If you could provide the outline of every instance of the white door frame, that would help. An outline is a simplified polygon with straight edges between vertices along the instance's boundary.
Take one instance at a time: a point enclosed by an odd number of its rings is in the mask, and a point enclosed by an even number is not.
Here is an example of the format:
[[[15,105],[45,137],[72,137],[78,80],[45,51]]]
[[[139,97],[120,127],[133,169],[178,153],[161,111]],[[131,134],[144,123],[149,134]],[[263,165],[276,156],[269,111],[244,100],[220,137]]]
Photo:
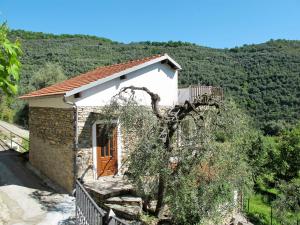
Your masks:
[[[118,166],[117,170],[118,170],[117,174],[121,174],[119,170],[121,166],[122,158],[122,148],[121,129],[118,120],[109,121],[105,120],[97,120],[92,126],[92,146],[93,170],[94,180],[97,180],[97,149],[96,130],[96,125],[99,124],[112,123],[116,123],[117,125],[117,160]]]

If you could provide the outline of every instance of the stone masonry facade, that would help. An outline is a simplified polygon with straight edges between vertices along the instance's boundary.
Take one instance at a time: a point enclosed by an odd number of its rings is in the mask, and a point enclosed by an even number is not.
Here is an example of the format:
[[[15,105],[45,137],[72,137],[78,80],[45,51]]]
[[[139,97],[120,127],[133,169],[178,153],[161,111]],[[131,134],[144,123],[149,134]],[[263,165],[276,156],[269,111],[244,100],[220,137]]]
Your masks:
[[[78,135],[78,149],[76,157],[77,176],[85,180],[94,180],[93,167],[93,142],[92,138],[93,138],[92,128],[95,121],[99,120],[99,114],[101,111],[101,107],[78,107],[78,119],[77,123]]]
[[[103,120],[106,116],[103,115],[103,107],[99,106],[86,106],[82,107],[78,107],[78,124],[77,122],[78,130],[78,149],[76,157],[76,166],[77,176],[85,180],[86,181],[94,179],[93,168],[93,125],[95,122]],[[139,135],[134,128],[132,132],[121,127],[118,133],[118,140],[122,141],[118,142],[118,148],[121,147],[121,162],[120,169],[118,172],[119,174],[123,174],[127,171],[129,162],[128,158],[135,147],[139,140]],[[169,108],[165,107],[161,109],[164,114]],[[117,153],[120,154],[120,152]]]
[[[43,174],[62,187],[71,194],[74,187],[74,182],[75,178],[80,178],[86,180],[94,180],[93,165],[93,123],[103,120],[102,111],[103,107],[77,107],[77,125],[78,145],[77,151],[75,151],[75,129],[76,111],[72,108],[66,108],[30,107],[29,116],[30,140],[30,149],[29,153],[30,163]],[[118,140],[121,140],[121,150],[122,166],[119,173],[124,173],[127,167],[123,165],[126,161],[130,152],[129,147],[133,142],[135,136],[121,129],[118,133]]]
[[[102,115],[103,107],[98,106],[96,107],[88,107],[78,107],[78,150],[76,158],[77,172],[77,176],[82,178],[85,180],[90,180],[94,179],[93,168],[93,134],[92,129],[95,122],[103,120],[104,116]],[[124,138],[124,130],[120,131],[122,132],[118,132],[118,140],[121,140],[121,150],[122,148],[121,157],[122,158],[121,165],[125,163],[128,156],[128,149],[125,144],[126,138]],[[125,166],[122,166],[118,172],[123,174]]]
[[[31,164],[43,174],[62,187],[68,192],[71,193],[74,187],[75,164],[74,166],[75,158],[74,143],[75,137],[74,116],[75,114],[73,108],[64,109],[60,108],[30,107],[29,116],[30,140],[30,144],[29,159]]]

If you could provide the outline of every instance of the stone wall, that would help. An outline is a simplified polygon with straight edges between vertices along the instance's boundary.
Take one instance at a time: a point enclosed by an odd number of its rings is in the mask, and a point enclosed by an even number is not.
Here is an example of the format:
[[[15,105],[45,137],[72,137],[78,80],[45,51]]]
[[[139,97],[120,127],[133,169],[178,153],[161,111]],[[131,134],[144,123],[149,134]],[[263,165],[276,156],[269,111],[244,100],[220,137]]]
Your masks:
[[[97,107],[78,107],[78,150],[76,158],[77,172],[77,177],[81,177],[85,180],[90,180],[94,179],[93,168],[93,124],[98,121],[105,119],[101,113],[103,107],[99,106]],[[128,150],[125,146],[125,138],[120,135],[124,134],[124,131],[120,129],[118,133],[118,140],[121,140],[120,142],[118,141],[118,148],[121,147],[121,165],[127,160]],[[124,172],[124,167],[122,167],[120,173]]]
[[[72,192],[74,185],[74,170],[75,166],[74,163],[75,159],[74,148],[74,138],[75,131],[74,122],[74,112],[72,108],[68,109],[56,108],[34,107],[30,107],[29,116],[30,142],[29,160],[32,165],[42,173],[69,192]]]
[[[105,118],[102,113],[103,107],[99,106],[95,107],[88,106],[82,107],[77,107],[78,113],[78,149],[76,157],[76,165],[77,177],[81,177],[86,181],[94,179],[93,168],[93,125],[95,122],[103,120]],[[122,174],[126,172],[128,163],[129,163],[127,159],[138,140],[139,134],[137,134],[133,131],[125,131],[122,127],[118,129],[118,148],[121,148],[121,152],[118,151],[118,154],[121,154],[121,164],[119,161],[119,167],[122,166],[118,172]]]
[[[102,107],[78,107],[78,122],[77,126],[78,132],[78,150],[76,158],[77,172],[77,176],[82,178],[85,180],[93,180],[93,144],[92,140],[93,136],[92,131],[93,124],[98,120],[101,119],[101,115],[99,115]]]

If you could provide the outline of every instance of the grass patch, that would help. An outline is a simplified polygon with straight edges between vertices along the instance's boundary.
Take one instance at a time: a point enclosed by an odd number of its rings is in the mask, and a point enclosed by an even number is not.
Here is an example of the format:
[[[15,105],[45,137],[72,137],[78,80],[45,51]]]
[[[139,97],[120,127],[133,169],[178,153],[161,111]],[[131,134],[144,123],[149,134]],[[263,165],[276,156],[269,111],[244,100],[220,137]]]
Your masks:
[[[27,140],[22,139],[22,147],[23,145],[24,149],[22,149],[23,153],[30,151],[29,150],[29,141]]]
[[[271,223],[271,206],[269,201],[268,203],[268,199],[267,196],[264,196],[260,194],[257,194],[250,198],[249,207],[249,211],[248,208],[248,202],[246,202],[246,211],[249,218],[251,222],[257,225],[270,225]],[[275,225],[280,225],[280,223],[275,219],[273,214],[272,224]]]
[[[245,207],[246,213],[250,221],[256,225],[270,225],[271,223],[271,203],[268,196],[260,194],[254,194],[250,199],[249,206],[249,210],[248,207],[248,201],[245,202]],[[292,224],[297,224],[297,215],[299,219],[300,218],[300,214],[296,215],[297,214],[288,213],[290,214],[286,216],[289,217],[289,223]],[[276,217],[276,213],[273,207],[272,218],[272,224],[275,225],[282,225],[282,224]],[[278,189],[274,189],[274,194],[278,193]]]

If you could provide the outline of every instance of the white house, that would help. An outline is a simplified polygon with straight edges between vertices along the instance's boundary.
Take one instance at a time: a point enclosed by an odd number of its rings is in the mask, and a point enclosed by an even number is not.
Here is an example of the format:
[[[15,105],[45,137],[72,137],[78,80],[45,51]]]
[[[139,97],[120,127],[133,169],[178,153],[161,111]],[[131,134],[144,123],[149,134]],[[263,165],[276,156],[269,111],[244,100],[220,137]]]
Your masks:
[[[165,54],[113,65],[102,67],[62,82],[30,93],[19,98],[29,101],[30,152],[29,157],[30,163],[42,173],[71,193],[73,189],[75,178],[80,177],[87,179],[96,179],[100,176],[112,175],[118,172],[126,153],[122,147],[122,139],[121,130],[118,124],[110,128],[113,135],[105,136],[103,131],[106,125],[99,116],[102,107],[110,102],[111,98],[119,92],[121,88],[129,86],[146,87],[151,91],[158,94],[161,98],[160,105],[164,107],[171,107],[178,103],[178,71],[182,68],[169,56]],[[150,105],[150,97],[142,92],[137,92],[137,99],[141,105]]]

